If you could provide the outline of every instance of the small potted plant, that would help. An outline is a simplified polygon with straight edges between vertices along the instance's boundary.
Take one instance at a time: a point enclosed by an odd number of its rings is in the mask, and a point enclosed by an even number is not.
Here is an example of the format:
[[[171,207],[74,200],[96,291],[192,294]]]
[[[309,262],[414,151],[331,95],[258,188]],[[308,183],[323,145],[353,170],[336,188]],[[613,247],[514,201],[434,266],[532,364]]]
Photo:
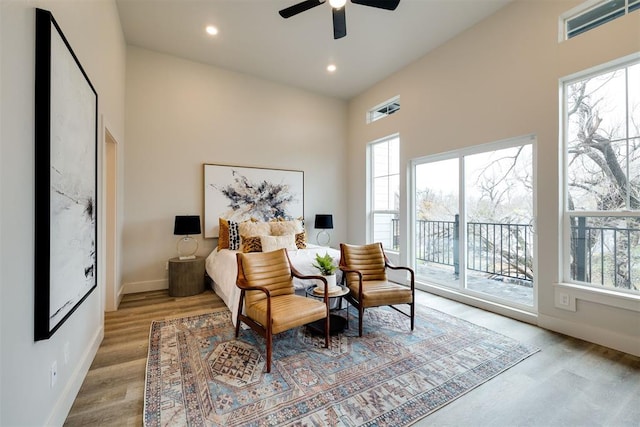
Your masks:
[[[315,261],[312,265],[319,270],[322,275],[326,278],[328,286],[328,291],[330,292],[334,291],[338,288],[336,284],[336,273],[337,267],[334,263],[333,258],[327,253],[323,256],[316,253]],[[318,281],[318,289],[324,291],[324,284],[322,281]]]

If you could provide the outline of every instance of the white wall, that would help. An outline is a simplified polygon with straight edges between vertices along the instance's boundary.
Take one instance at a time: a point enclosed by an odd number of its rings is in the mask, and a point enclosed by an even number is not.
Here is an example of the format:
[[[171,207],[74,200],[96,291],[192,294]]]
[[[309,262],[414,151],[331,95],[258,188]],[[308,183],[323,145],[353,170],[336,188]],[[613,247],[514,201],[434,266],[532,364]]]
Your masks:
[[[346,211],[347,195],[344,183],[346,172],[346,133],[347,119],[345,102],[229,71],[130,46],[127,51],[125,182],[125,207],[123,243],[123,277],[126,292],[167,288],[167,274],[165,267],[168,259],[177,256],[173,224],[175,214],[199,214],[203,220],[203,163],[303,170],[305,185],[304,211],[310,242],[315,243],[314,217],[315,213],[334,213],[334,228],[331,242],[338,242],[346,236]],[[200,236],[199,255],[207,256],[217,243],[217,239],[204,239]]]
[[[125,47],[116,6],[112,0],[74,1],[53,1],[1,0],[1,66],[0,201],[2,208],[0,222],[0,340],[1,359],[0,374],[0,426],[62,425],[103,336],[102,286],[103,273],[99,275],[98,287],[49,340],[34,342],[34,261],[34,80],[35,6],[51,11],[90,78],[99,95],[99,115],[106,117],[116,135],[124,135]],[[57,360],[58,380],[54,387],[50,388],[50,366]],[[68,363],[64,359],[65,342],[69,348]],[[99,253],[98,270],[104,264]]]
[[[559,279],[559,175],[559,134],[558,81],[564,76],[640,51],[640,13],[636,12],[562,43],[558,44],[558,16],[576,5],[579,1],[516,1],[424,57],[349,102],[349,217],[348,240],[362,243],[366,238],[363,220],[366,216],[365,191],[365,146],[369,142],[399,131],[401,142],[401,162],[406,166],[412,158],[534,133],[538,142],[537,210],[538,240],[538,324],[556,330],[635,354],[640,354],[640,300],[619,300],[621,308],[586,302],[579,293],[569,290],[572,297],[578,299],[576,313],[555,308],[555,284]],[[365,111],[396,94],[401,96],[401,109],[398,113],[369,125],[364,123]],[[401,202],[401,218],[407,218],[407,200],[405,196]],[[406,173],[401,182],[405,186]],[[402,231],[406,234],[406,220]]]

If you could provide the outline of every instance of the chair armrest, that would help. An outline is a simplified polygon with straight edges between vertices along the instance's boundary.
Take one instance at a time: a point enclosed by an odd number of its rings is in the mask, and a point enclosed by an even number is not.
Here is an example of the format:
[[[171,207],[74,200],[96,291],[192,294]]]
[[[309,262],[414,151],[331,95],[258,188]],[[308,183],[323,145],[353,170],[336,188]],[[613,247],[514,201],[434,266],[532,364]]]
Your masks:
[[[259,286],[251,286],[249,285],[244,281],[241,280],[236,282],[236,284],[241,290],[246,291],[261,291],[266,294],[267,298],[271,298],[270,292],[268,288]]]
[[[411,288],[413,289],[415,285],[414,271],[410,267],[402,266],[395,266],[387,262],[386,267],[393,270],[405,270],[409,272],[410,274],[410,278]]]
[[[313,279],[322,280],[327,285],[327,281],[325,277],[321,275],[305,275],[301,273],[292,266],[290,266],[292,276],[300,279],[309,280]]]
[[[363,276],[361,272],[357,270],[351,269],[349,269],[343,266],[340,266],[339,269],[344,273],[355,273],[357,274],[360,281],[361,283],[362,279],[362,275]]]
[[[298,271],[292,266],[290,266],[293,277],[300,279],[309,280],[321,280],[324,284],[324,301],[328,308],[328,285],[327,280],[324,276],[320,275],[304,275]]]
[[[358,293],[361,299],[362,297],[363,275],[359,270],[350,269],[345,266],[339,266],[339,268],[343,273],[342,280],[343,278],[343,284],[345,280],[346,282],[346,277],[348,273],[353,273],[357,274],[358,278]]]

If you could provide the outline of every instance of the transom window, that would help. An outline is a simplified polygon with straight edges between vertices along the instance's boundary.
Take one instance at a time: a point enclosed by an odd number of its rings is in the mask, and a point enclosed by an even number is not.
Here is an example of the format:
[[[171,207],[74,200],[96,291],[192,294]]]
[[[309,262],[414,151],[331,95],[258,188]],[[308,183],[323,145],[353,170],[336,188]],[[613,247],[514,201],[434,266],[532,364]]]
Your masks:
[[[569,39],[634,11],[640,9],[640,0],[592,0],[586,2],[562,16],[565,39]]]
[[[368,111],[367,116],[367,123],[373,122],[388,116],[397,112],[400,108],[400,100],[399,96],[397,96],[375,107]]]
[[[612,67],[585,74],[563,82],[564,126],[564,280],[569,282],[640,293],[640,60],[637,56],[633,59]]]

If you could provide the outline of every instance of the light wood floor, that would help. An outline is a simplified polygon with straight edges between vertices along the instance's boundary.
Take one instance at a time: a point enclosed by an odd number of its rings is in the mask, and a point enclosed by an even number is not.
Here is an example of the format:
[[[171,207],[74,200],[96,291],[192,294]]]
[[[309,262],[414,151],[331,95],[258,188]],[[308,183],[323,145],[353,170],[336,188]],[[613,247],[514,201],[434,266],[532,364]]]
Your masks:
[[[417,302],[540,347],[541,351],[415,424],[421,426],[640,426],[640,358],[565,336],[429,294],[419,292]],[[200,313],[224,306],[223,302],[211,291],[192,297],[170,298],[166,290],[125,295],[118,311],[105,314],[105,337],[66,421],[66,426],[142,426],[143,396],[148,336],[151,321]]]

